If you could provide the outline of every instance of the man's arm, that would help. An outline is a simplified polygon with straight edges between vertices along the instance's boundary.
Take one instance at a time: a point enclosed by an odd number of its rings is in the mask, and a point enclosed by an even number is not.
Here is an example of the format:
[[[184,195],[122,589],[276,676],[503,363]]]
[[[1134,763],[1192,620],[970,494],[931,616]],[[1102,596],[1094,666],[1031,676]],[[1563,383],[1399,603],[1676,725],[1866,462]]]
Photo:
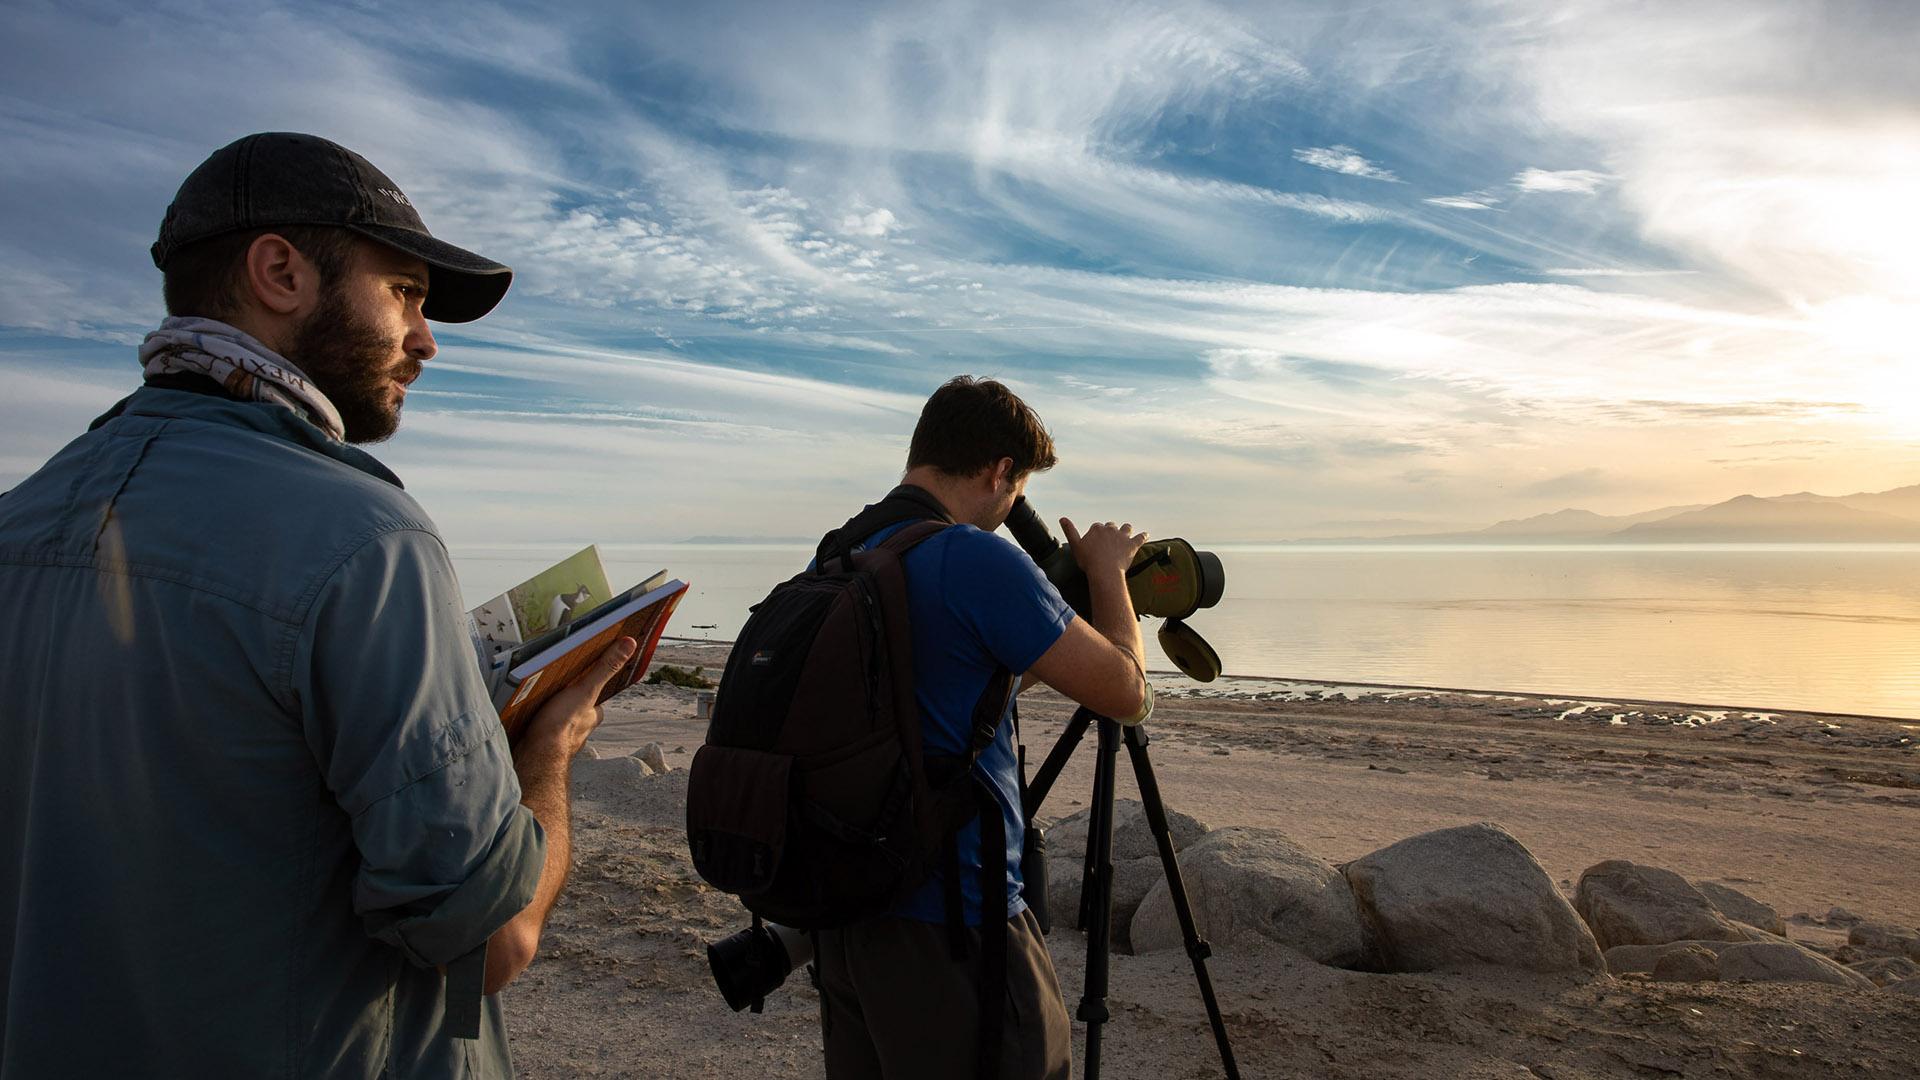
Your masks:
[[[1057,641],[1030,666],[1029,674],[1104,717],[1123,718],[1138,716],[1146,707],[1148,689],[1144,674],[1144,646],[1124,575],[1147,535],[1131,532],[1131,525],[1097,524],[1082,536],[1069,519],[1060,519],[1076,559],[1088,580],[1092,611],[1091,624],[1076,617]]]
[[[487,941],[484,993],[494,994],[514,980],[535,958],[542,929],[563,889],[571,864],[570,782],[571,762],[602,718],[602,711],[595,703],[602,689],[633,656],[638,644],[631,638],[622,638],[608,647],[579,679],[546,703],[533,719],[512,755],[522,794],[522,801],[542,827],[547,842],[538,888],[531,902]]]

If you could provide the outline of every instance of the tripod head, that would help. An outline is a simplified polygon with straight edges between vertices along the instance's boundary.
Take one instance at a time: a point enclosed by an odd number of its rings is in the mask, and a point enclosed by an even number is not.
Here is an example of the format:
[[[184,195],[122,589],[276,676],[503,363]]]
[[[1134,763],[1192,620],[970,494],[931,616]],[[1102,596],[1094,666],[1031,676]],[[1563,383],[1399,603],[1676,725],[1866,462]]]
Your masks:
[[[1143,544],[1125,575],[1135,614],[1165,619],[1157,636],[1165,655],[1188,677],[1208,683],[1222,672],[1221,661],[1211,646],[1184,621],[1199,609],[1216,605],[1224,596],[1224,569],[1217,553],[1195,549],[1187,540],[1175,538]],[[1092,616],[1089,585],[1068,545],[1060,544],[1024,496],[1016,500],[1004,524],[1017,543],[1034,559],[1070,606],[1084,619]]]

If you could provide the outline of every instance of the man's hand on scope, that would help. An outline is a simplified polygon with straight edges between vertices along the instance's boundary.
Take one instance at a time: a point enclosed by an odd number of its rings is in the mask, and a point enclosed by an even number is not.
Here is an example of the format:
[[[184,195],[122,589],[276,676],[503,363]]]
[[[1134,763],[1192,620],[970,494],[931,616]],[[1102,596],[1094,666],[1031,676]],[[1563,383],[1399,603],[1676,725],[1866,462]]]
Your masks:
[[[1059,521],[1081,570],[1086,574],[1093,611],[1089,621],[1074,619],[1058,641],[1032,665],[1029,673],[1072,699],[1105,716],[1133,723],[1145,715],[1151,700],[1144,672],[1144,648],[1124,574],[1147,538],[1145,533],[1133,533],[1130,524],[1096,523],[1083,535],[1068,518]]]
[[[1104,574],[1117,573],[1123,576],[1132,563],[1134,557],[1148,538],[1146,532],[1134,533],[1129,522],[1117,525],[1111,522],[1093,524],[1083,536],[1069,519],[1062,517],[1059,522],[1078,564],[1091,580]]]

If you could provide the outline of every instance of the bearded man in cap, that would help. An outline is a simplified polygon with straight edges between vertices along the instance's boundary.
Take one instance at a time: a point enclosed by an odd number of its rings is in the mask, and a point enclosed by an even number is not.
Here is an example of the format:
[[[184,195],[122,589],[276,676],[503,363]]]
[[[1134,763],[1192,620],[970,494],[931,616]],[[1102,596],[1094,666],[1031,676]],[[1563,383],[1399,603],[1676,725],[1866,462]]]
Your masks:
[[[401,188],[354,152],[312,135],[250,135],[214,153],[181,186],[152,249],[170,315],[139,349],[145,383],[0,501],[0,770],[0,1076],[330,1077],[511,1075],[498,991],[528,965],[569,866],[567,763],[599,721],[597,691],[633,654],[630,639],[609,648],[590,675],[554,699],[510,750],[478,670],[451,564],[432,523],[391,472],[358,446],[392,434],[409,387],[437,349],[427,321],[468,322],[488,313],[508,290],[510,269],[431,237]]]

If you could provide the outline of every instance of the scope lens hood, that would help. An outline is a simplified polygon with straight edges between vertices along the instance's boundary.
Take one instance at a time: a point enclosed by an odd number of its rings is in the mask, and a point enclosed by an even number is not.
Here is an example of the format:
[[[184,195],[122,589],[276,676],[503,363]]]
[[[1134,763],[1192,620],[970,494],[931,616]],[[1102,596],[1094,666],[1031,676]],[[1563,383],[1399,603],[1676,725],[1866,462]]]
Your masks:
[[[1199,577],[1199,595],[1197,608],[1210,608],[1218,604],[1224,595],[1225,585],[1224,567],[1216,552],[1195,549],[1194,553]]]

